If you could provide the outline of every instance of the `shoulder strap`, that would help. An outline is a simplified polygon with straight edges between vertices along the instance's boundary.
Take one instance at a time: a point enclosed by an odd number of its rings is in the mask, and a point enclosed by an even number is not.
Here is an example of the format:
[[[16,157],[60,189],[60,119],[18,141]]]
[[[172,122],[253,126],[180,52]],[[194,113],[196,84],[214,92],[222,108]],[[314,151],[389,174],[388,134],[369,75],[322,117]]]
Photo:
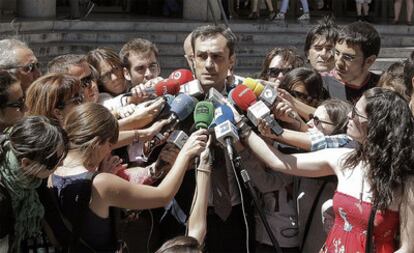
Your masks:
[[[60,217],[66,228],[72,235],[72,241],[71,246],[75,246],[80,243],[94,253],[97,252],[89,244],[80,237],[81,226],[83,223],[83,219],[85,216],[86,212],[89,207],[89,201],[91,197],[92,188],[92,184],[93,180],[98,173],[97,171],[93,173],[88,173],[85,179],[89,181],[88,188],[86,192],[86,195],[78,199],[85,200],[80,202],[79,201],[80,211],[80,216],[79,214],[80,219],[79,219],[72,224],[63,214],[60,206],[58,197],[56,192],[52,192],[52,198],[56,206]],[[69,247],[69,252],[71,252],[71,247]],[[51,179],[53,182],[53,177]]]
[[[368,225],[367,232],[366,242],[365,253],[372,253],[373,251],[373,236],[374,222],[377,210],[376,204],[375,206],[374,203],[371,209]]]

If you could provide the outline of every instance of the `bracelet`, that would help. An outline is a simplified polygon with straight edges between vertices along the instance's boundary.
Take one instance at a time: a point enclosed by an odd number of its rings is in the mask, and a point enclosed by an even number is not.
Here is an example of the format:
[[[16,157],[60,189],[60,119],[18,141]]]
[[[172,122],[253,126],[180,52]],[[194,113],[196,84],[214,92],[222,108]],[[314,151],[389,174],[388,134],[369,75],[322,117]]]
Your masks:
[[[211,173],[211,170],[208,169],[196,168],[196,171],[199,171],[207,173]]]

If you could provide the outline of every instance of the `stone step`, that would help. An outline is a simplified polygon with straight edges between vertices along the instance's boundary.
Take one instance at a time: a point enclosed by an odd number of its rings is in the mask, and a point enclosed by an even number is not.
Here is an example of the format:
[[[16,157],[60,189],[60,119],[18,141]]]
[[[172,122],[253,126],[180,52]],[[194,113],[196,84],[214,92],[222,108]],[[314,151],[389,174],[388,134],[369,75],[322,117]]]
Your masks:
[[[11,33],[15,34],[16,30],[20,32],[28,32],[45,30],[56,31],[62,30],[69,31],[85,30],[96,31],[126,31],[124,32],[133,31],[162,32],[191,32],[194,28],[207,23],[195,22],[191,22],[179,20],[170,20],[166,22],[142,20],[126,21],[119,21],[115,20],[107,21],[85,21],[63,20],[45,20],[41,21],[27,21],[7,23],[0,23],[0,30],[4,33]],[[259,32],[263,33],[274,32],[278,33],[288,32],[305,33],[316,23],[306,24],[288,24],[276,22],[253,22],[245,20],[238,20],[237,23],[230,23],[230,27],[234,32],[239,33],[243,32],[248,33]],[[406,26],[381,25],[375,24],[376,29],[384,36],[389,34],[414,35],[414,27]]]
[[[75,43],[69,42],[59,43],[53,42],[51,43],[30,43],[30,47],[32,48],[36,55],[40,57],[47,56],[53,57],[59,55],[71,53],[82,54],[99,47],[111,47],[118,52],[124,43]],[[260,56],[264,57],[268,51],[277,46],[282,47],[287,47],[292,45],[276,45],[272,44],[258,45],[251,45],[244,43],[237,45],[236,52],[237,58],[241,58],[245,56]],[[379,55],[380,58],[406,58],[414,51],[414,47],[388,47],[386,48],[382,48]],[[184,54],[181,43],[159,43],[157,46],[161,56],[181,56]],[[298,53],[303,56],[303,45],[299,45],[297,48]]]

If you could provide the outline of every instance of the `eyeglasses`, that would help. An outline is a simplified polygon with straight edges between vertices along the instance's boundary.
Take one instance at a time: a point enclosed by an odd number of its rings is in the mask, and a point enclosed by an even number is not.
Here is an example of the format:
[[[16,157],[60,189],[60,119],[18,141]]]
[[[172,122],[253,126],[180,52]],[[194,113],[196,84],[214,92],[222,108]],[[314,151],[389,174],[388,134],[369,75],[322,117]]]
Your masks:
[[[20,98],[16,101],[9,102],[5,104],[5,107],[17,108],[18,111],[24,111],[26,107],[25,104],[25,97],[22,97]]]
[[[84,88],[90,88],[92,84],[92,82],[94,79],[94,78],[92,74],[91,72],[91,74],[87,76],[80,79],[81,87]]]
[[[363,56],[352,55],[348,54],[344,54],[339,51],[335,49],[335,57],[339,59],[343,59],[345,62],[349,62],[350,63],[357,59],[357,58],[361,58]]]
[[[72,98],[70,99],[65,102],[61,102],[57,107],[57,108],[62,110],[66,105],[70,104],[79,105],[83,103],[84,99],[83,95],[77,94]]]
[[[277,78],[281,72],[284,75],[293,69],[291,68],[269,68],[268,71],[268,77],[275,78]]]
[[[10,69],[15,69],[20,68],[23,72],[27,74],[30,73],[34,72],[35,70],[39,70],[40,68],[40,63],[38,62],[34,62],[27,64],[28,65],[14,67]]]
[[[143,65],[137,66],[133,69],[136,71],[143,74],[144,73],[145,73],[148,68],[151,71],[149,72],[154,72],[158,71],[159,67],[158,68],[158,63],[152,63],[148,65]]]
[[[310,120],[313,120],[315,126],[320,125],[318,124],[322,123],[330,125],[335,125],[334,123],[327,121],[319,119],[318,117],[313,115],[314,114],[310,114],[309,117]]]
[[[355,117],[356,116],[357,116],[364,119],[368,120],[368,117],[366,116],[364,116],[359,113],[358,112],[355,106],[353,106],[351,113],[351,118],[354,119]]]

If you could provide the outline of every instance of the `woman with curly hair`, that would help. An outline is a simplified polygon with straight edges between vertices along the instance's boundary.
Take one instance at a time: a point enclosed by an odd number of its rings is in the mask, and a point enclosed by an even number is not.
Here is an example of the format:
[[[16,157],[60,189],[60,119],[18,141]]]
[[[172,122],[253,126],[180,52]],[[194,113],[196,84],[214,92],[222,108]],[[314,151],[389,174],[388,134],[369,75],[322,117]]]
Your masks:
[[[335,221],[321,252],[333,252],[338,249],[342,252],[365,252],[366,245],[371,244],[372,238],[367,238],[367,230],[369,222],[373,224],[373,245],[375,252],[386,253],[396,251],[398,246],[393,242],[400,226],[400,243],[398,252],[414,252],[414,241],[412,237],[414,230],[413,222],[414,218],[414,185],[412,180],[414,159],[414,120],[407,103],[401,96],[392,91],[379,88],[374,88],[365,92],[356,104],[349,116],[347,134],[360,144],[354,149],[345,148],[337,149],[325,149],[320,151],[302,154],[285,155],[268,145],[250,130],[243,134],[245,141],[256,155],[266,163],[271,169],[299,176],[316,177],[335,175],[338,179],[338,185],[333,200],[333,206],[335,213]]]

